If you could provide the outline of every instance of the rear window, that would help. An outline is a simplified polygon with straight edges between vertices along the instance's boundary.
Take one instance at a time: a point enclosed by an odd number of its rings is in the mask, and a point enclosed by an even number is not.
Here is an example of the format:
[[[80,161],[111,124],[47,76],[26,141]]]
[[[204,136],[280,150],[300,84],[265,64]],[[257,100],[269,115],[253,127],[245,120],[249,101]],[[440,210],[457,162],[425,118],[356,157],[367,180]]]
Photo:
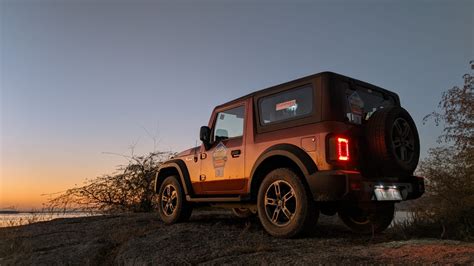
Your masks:
[[[289,90],[268,96],[261,98],[258,103],[260,114],[260,121],[261,125],[266,125],[301,118],[311,114],[313,111],[313,103],[314,99],[312,86],[308,85],[305,86]]]
[[[347,101],[347,116],[350,122],[360,123],[364,120],[368,120],[373,113],[378,110],[384,108],[395,105],[395,101],[394,98],[388,95],[384,95],[382,92],[359,86],[356,86],[356,89],[349,89],[347,86],[345,90],[345,94]]]

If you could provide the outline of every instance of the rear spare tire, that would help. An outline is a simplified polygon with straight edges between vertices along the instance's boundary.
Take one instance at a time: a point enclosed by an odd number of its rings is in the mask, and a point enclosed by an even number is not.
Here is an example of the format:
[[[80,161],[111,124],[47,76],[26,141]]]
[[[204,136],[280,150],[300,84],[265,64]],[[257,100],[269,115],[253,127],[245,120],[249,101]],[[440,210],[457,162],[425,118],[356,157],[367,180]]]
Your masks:
[[[368,169],[376,169],[377,175],[388,176],[401,176],[411,175],[417,166],[419,160],[420,150],[420,144],[419,137],[416,126],[411,116],[404,108],[397,106],[384,108],[377,111],[370,117],[366,125],[367,157],[369,161]]]

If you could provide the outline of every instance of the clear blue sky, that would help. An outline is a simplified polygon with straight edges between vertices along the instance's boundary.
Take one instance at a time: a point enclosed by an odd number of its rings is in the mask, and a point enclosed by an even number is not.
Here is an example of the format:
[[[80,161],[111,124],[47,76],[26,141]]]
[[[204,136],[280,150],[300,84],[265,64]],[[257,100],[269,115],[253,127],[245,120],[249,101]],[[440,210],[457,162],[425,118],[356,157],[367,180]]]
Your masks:
[[[195,144],[200,126],[206,124],[214,106],[253,91],[311,74],[328,70],[354,77],[394,91],[399,94],[403,105],[414,117],[421,136],[423,157],[439,135],[440,128],[422,125],[422,117],[435,109],[443,91],[462,82],[461,76],[468,71],[469,61],[474,58],[474,1],[280,1],[276,2],[242,1],[40,1],[1,1],[0,75],[1,81],[1,195],[13,189],[14,185],[53,182],[60,187],[73,185],[83,178],[111,171],[114,165],[123,162],[122,158],[102,154],[106,152],[128,153],[128,146],[138,141],[135,152],[146,152],[153,149],[153,144],[144,128],[160,138],[159,149],[179,151]],[[12,202],[3,198],[4,204]]]

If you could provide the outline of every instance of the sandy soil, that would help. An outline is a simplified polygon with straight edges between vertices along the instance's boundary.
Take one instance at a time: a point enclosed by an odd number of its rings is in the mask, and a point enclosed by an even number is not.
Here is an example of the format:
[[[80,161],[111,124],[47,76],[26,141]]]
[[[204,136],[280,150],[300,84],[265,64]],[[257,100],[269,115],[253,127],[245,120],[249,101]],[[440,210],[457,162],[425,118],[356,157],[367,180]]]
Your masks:
[[[0,265],[49,264],[95,265],[100,264],[140,265],[149,264],[299,264],[330,263],[343,264],[378,263],[401,264],[413,263],[474,264],[474,243],[431,239],[421,239],[403,240],[389,231],[374,237],[353,235],[333,217],[321,216],[317,232],[313,235],[298,239],[277,239],[267,235],[256,219],[235,219],[230,212],[221,210],[213,211],[194,211],[190,222],[168,226],[159,221],[155,214],[138,214],[60,219],[18,227],[0,228]]]

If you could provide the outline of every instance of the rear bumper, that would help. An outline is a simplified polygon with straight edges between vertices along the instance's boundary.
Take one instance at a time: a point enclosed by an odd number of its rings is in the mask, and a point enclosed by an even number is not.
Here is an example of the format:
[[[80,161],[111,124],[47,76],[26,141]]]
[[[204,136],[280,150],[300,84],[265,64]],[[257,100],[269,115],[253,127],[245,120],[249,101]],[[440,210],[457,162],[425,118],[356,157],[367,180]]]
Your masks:
[[[307,177],[307,181],[314,198],[317,201],[333,201],[346,199],[360,201],[371,201],[375,200],[374,193],[374,186],[396,186],[400,191],[403,201],[415,199],[421,197],[425,190],[424,182],[424,178],[415,176],[401,177],[364,178],[358,171],[335,170],[329,171],[320,171]]]

